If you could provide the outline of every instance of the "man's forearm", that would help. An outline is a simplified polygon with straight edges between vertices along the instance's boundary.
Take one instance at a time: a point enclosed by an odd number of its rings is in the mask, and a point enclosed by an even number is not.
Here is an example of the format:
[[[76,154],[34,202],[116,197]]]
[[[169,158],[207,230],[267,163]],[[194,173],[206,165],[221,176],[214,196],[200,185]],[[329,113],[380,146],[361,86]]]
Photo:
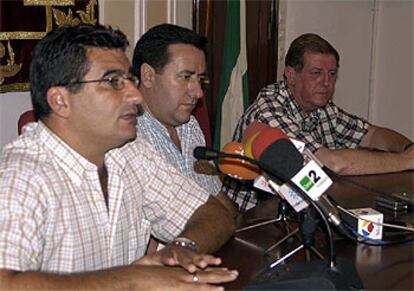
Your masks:
[[[388,152],[398,153],[402,152],[406,149],[408,145],[412,144],[411,140],[399,133],[393,130],[381,127],[371,126],[368,131],[368,132],[364,137],[361,142],[360,146],[364,148],[376,149]]]
[[[316,155],[324,165],[336,172],[343,175],[352,175],[375,174],[395,172],[404,171],[404,170],[413,169],[413,156],[405,153],[393,153],[373,151],[361,149],[343,149],[337,150],[321,149],[316,152]]]
[[[4,270],[0,270],[0,290],[19,290],[115,290],[206,290],[206,284],[217,284],[232,281],[236,279],[238,274],[237,272],[220,268],[215,268],[207,270],[199,270],[197,273],[200,282],[194,283],[194,275],[181,268],[176,268],[161,266],[150,265],[145,266],[141,265],[128,265],[130,266],[117,267],[101,271],[91,272],[80,274],[61,275],[39,272],[19,272]],[[220,290],[218,286],[210,285],[210,290]]]
[[[200,249],[201,252],[206,253],[211,253],[216,251],[233,235],[235,228],[235,222],[232,214],[214,197],[210,196],[206,203],[197,209],[193,214],[187,223],[183,232],[180,236],[186,237],[195,241]]]
[[[236,218],[236,217],[239,213],[238,208],[236,203],[231,200],[229,196],[225,193],[221,191],[220,191],[216,197],[223,205],[234,219]]]
[[[74,290],[82,289],[87,290],[124,290],[133,287],[137,289],[140,285],[145,283],[144,276],[148,268],[143,266],[129,265],[131,266],[113,268],[101,271],[83,273],[79,274],[63,275],[41,272],[34,272],[30,271],[24,272],[7,271],[3,270],[0,273],[1,290],[63,290],[61,289]]]

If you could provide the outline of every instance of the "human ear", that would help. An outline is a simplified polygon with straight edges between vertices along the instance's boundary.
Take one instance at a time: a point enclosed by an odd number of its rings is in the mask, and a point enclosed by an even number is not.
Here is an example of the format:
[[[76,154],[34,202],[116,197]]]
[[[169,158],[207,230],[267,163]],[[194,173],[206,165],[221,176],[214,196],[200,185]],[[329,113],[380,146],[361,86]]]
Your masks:
[[[70,108],[68,100],[68,91],[62,87],[52,87],[48,89],[47,94],[47,101],[53,112],[54,113],[59,116],[66,118],[70,112]]]
[[[140,81],[143,86],[147,88],[151,88],[154,84],[155,70],[153,67],[146,63],[143,63],[141,66],[140,71],[141,79]]]
[[[290,66],[286,66],[284,72],[284,74],[287,80],[288,85],[290,86],[294,86],[295,84],[295,80],[296,72],[294,68]]]

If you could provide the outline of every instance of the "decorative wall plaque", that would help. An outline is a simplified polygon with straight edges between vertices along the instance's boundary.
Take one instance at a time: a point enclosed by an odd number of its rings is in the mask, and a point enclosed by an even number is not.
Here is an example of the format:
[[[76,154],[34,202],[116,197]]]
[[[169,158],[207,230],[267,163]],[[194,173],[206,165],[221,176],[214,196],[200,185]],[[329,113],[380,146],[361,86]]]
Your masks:
[[[19,91],[26,91],[30,89],[29,71],[30,69],[31,53],[38,41],[50,31],[54,28],[67,24],[74,24],[85,23],[96,24],[98,21],[98,0],[22,0],[8,1],[0,0],[0,93]]]

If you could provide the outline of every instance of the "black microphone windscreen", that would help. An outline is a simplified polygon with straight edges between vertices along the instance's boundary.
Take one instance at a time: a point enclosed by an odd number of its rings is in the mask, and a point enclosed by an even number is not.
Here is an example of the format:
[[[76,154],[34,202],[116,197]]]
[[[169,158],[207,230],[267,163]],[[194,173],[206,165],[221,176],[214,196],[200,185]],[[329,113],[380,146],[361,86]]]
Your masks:
[[[219,152],[218,152],[215,150],[207,147],[203,147],[199,146],[200,147],[196,147],[193,152],[193,156],[198,160],[210,160],[219,158]]]
[[[300,152],[296,148],[290,140],[286,139],[280,139],[268,146],[263,152],[260,157],[259,161],[267,166],[272,172],[272,174],[279,178],[286,178],[290,179],[303,168],[304,163],[304,159]],[[278,177],[278,173],[284,176],[282,177]]]

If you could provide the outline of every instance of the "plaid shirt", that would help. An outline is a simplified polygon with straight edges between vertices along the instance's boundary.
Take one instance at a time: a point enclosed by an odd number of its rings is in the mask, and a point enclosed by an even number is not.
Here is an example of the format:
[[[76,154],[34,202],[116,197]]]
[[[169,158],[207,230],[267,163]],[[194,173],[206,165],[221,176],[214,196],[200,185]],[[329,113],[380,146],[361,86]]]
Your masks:
[[[347,113],[337,106],[331,101],[323,108],[319,108],[309,113],[304,112],[290,93],[285,81],[280,81],[264,88],[259,93],[257,98],[245,112],[239,121],[234,134],[233,139],[239,141],[241,140],[243,133],[247,126],[254,121],[258,121],[280,129],[290,137],[298,139],[304,142],[307,149],[314,152],[323,147],[331,149],[356,148],[368,130],[369,123],[363,119]],[[246,207],[251,207],[257,204],[257,198],[249,192],[229,191],[233,197],[240,205],[246,205]]]
[[[259,121],[280,129],[292,138],[296,138],[304,142],[310,151],[315,152],[322,147],[332,149],[353,148],[357,147],[368,130],[369,123],[363,119],[347,113],[337,106],[331,101],[323,108],[319,108],[309,113],[305,113],[291,95],[284,80],[270,85],[261,90],[257,98],[242,116],[237,125],[233,139],[236,140],[241,140],[243,132],[248,125],[254,121]]]
[[[0,156],[0,268],[22,271],[41,271],[57,273],[70,273],[97,270],[129,264],[144,255],[151,234],[164,241],[170,241],[181,232],[188,219],[196,209],[206,201],[209,195],[190,180],[184,177],[155,154],[147,143],[138,139],[120,148],[109,151],[104,158],[108,173],[108,208],[105,202],[96,166],[81,156],[54,134],[41,122],[27,125],[25,133],[10,144],[4,147]]]
[[[155,118],[149,112],[144,112],[138,119],[137,131],[138,137],[144,139],[149,142],[158,154],[184,175],[192,179],[201,187],[215,197],[221,189],[222,183],[217,175],[209,175],[198,173],[194,170],[194,165],[197,161],[193,156],[194,148],[198,146],[205,146],[205,140],[201,129],[196,119],[192,115],[188,122],[176,127],[177,133],[181,142],[182,152],[178,149],[172,141],[167,129]]]

